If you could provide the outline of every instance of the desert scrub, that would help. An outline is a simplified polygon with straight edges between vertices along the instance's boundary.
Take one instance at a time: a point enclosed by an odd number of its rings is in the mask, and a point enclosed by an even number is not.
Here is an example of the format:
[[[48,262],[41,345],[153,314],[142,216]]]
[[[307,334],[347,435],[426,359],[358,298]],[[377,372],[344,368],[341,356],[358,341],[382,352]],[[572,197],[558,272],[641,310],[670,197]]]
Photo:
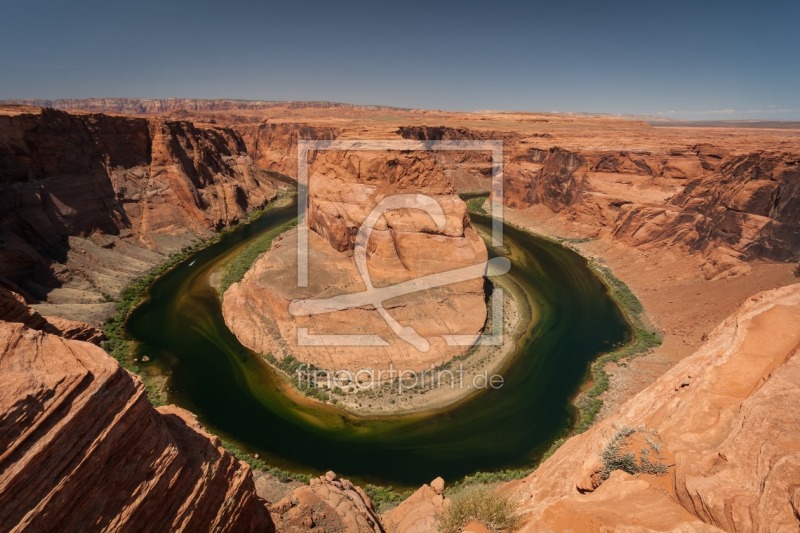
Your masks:
[[[663,475],[667,472],[668,466],[659,455],[661,444],[656,440],[657,434],[652,430],[645,428],[634,428],[623,426],[615,434],[606,446],[602,453],[603,469],[601,473],[601,479],[606,480],[614,470],[622,470],[632,475],[641,474]],[[643,443],[632,442],[632,437],[638,433],[644,436]],[[640,446],[639,450],[635,449]]]
[[[471,522],[479,522],[490,530],[499,531],[511,531],[519,525],[519,519],[514,504],[509,497],[498,493],[494,487],[483,485],[479,485],[466,488],[451,498],[450,505],[439,520],[439,532],[444,533],[458,533],[463,527]]]
[[[519,469],[508,469],[492,472],[478,472],[464,477],[461,481],[456,483],[453,488],[454,491],[463,490],[468,487],[479,484],[485,485],[503,482],[507,482],[524,478],[533,471],[529,468],[523,468]]]
[[[412,494],[411,490],[400,491],[391,486],[380,486],[371,484],[367,484],[364,488],[364,490],[371,500],[376,510],[379,514],[389,510],[395,507]]]

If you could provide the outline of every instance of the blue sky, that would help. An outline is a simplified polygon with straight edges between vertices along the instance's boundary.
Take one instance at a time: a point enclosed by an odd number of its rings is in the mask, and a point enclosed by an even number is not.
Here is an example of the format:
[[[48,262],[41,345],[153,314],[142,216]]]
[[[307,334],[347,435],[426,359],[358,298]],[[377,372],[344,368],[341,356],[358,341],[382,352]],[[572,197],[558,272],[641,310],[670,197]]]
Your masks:
[[[454,110],[492,109],[643,114],[692,119],[770,118],[800,119],[800,1],[643,1],[456,2],[442,1],[362,2],[350,1],[260,2],[240,1],[96,1],[0,0],[3,28],[0,32],[0,98],[42,98],[116,96],[151,98],[180,97],[285,100],[321,100]]]

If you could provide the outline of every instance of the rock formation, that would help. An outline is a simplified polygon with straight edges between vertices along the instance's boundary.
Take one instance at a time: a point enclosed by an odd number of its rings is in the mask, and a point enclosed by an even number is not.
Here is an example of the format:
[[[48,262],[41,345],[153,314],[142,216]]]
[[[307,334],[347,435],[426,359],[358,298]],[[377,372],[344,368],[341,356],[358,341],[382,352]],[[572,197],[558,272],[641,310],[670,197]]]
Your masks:
[[[178,111],[193,112],[216,111],[224,112],[239,111],[263,111],[278,107],[294,109],[315,108],[345,108],[377,110],[386,109],[398,109],[385,106],[348,104],[332,102],[280,101],[271,101],[228,99],[202,99],[180,98],[156,99],[122,98],[89,98],[85,99],[11,99],[1,103],[51,108],[72,111],[83,111],[139,115],[144,114],[158,114]]]
[[[421,487],[396,507],[381,515],[382,522],[387,533],[433,532],[438,531],[438,521],[446,509],[447,501],[444,496],[445,481],[440,477],[432,481],[430,485],[426,484]]]
[[[17,323],[1,321],[0,326],[0,373],[3,377],[0,406],[0,531],[114,530],[119,531],[271,531],[275,530],[264,502],[257,497],[249,468],[224,451],[218,439],[207,434],[189,413],[173,406],[154,409],[146,397],[142,382],[121,369],[117,363],[94,344],[67,339]]]
[[[346,479],[342,479],[332,472],[328,472],[323,476],[312,479],[309,485],[296,488],[288,495],[270,507],[278,531],[296,532],[309,531],[340,531],[346,533],[383,533],[384,531],[370,499],[363,490]]]
[[[248,152],[256,164],[261,168],[291,176],[296,176],[298,163],[297,154],[298,140],[333,140],[339,135],[339,128],[312,125],[300,123],[274,123],[267,120],[255,126],[243,126],[239,127],[246,143]]]
[[[701,252],[707,259],[706,272],[707,278],[746,271],[746,261],[760,258],[776,261],[792,261],[800,258],[800,145],[789,143],[786,151],[770,150],[767,143],[740,144],[678,143],[668,138],[651,140],[639,149],[612,150],[580,144],[562,148],[552,134],[493,132],[443,127],[401,127],[397,132],[407,138],[426,140],[499,139],[504,142],[505,204],[519,208],[542,204],[560,216],[582,223],[593,236],[607,235],[637,247],[680,245],[690,252]]]
[[[69,287],[85,292],[77,303],[99,303],[104,295],[115,296],[129,278],[163,259],[163,255],[240,219],[249,210],[261,206],[276,195],[276,190],[253,165],[240,135],[227,127],[198,127],[189,122],[99,115],[77,115],[46,109],[8,107],[0,109],[0,277],[20,285],[26,295],[43,300],[54,287]]]
[[[555,211],[571,211],[577,218],[595,226],[598,232],[609,231],[613,237],[638,247],[676,244],[704,254],[708,259],[707,274],[709,278],[731,269],[745,267],[741,262],[759,258],[781,261],[797,259],[800,248],[800,173],[797,154],[763,152],[709,156],[704,147],[695,147],[689,152],[672,151],[668,156],[626,153],[578,153],[555,148],[548,151],[532,150],[526,159],[533,164],[517,166],[512,162],[506,170],[509,180],[507,202],[511,205],[524,206],[540,203]],[[633,184],[639,185],[638,191],[627,190]],[[654,182],[649,190],[642,182]]]
[[[421,370],[466,352],[468,345],[448,345],[443,335],[462,335],[474,337],[483,329],[487,311],[482,277],[388,299],[384,307],[402,326],[411,327],[430,344],[428,351],[399,338],[375,309],[367,305],[314,316],[292,316],[289,306],[293,300],[357,293],[366,289],[354,261],[352,250],[358,229],[375,206],[391,194],[422,193],[443,210],[444,223],[439,227],[428,214],[414,207],[389,211],[380,218],[368,242],[367,266],[373,286],[382,287],[487,261],[486,246],[471,225],[464,202],[452,193],[452,187],[430,154],[403,153],[386,158],[386,154],[334,152],[316,158],[311,171],[307,220],[309,230],[309,287],[297,287],[297,256],[296,231],[290,232],[254,264],[243,280],[226,291],[223,307],[226,322],[243,344],[260,353],[269,353],[280,360],[290,355],[321,368],[332,369]],[[387,342],[382,346],[305,345],[299,338],[298,328],[306,328],[310,334],[379,335]]]
[[[89,342],[98,345],[105,339],[103,332],[91,325],[58,317],[46,317],[27,306],[23,297],[12,291],[0,287],[0,320],[21,323],[30,328],[58,335],[64,338]]]
[[[569,440],[526,479],[512,483],[504,489],[516,497],[526,520],[525,531],[591,531],[638,526],[641,530],[741,531],[793,531],[800,525],[800,489],[797,484],[800,474],[800,411],[794,408],[800,398],[800,285],[793,285],[754,296],[733,316],[720,325],[698,352],[686,358],[622,407],[619,412]],[[653,441],[652,462],[662,461],[668,467],[666,475],[629,474],[617,469],[603,482],[603,454],[613,436],[626,427],[637,429]]]
[[[0,531],[72,529],[270,531],[274,526],[246,465],[235,460],[184,411],[173,407],[152,408],[141,384],[94,345],[101,336],[91,325],[50,316],[56,314],[96,323],[114,309],[113,298],[126,282],[194,239],[232,223],[276,195],[263,170],[295,175],[297,139],[503,140],[505,203],[521,216],[550,221],[623,250],[664,250],[703,256],[708,280],[746,273],[753,261],[800,261],[800,142],[795,131],[748,128],[661,128],[615,117],[510,113],[451,113],[309,103],[178,100],[97,99],[26,103],[91,112],[87,114],[0,106],[0,451]],[[502,487],[519,505],[527,531],[797,531],[800,512],[800,420],[796,407],[800,398],[800,288],[796,285],[755,296],[707,338],[706,344],[587,432],[570,439],[529,477]],[[224,298],[226,321],[246,345],[280,357],[293,353],[321,367],[394,366],[419,370],[453,355],[436,346],[424,357],[400,342],[374,310],[357,308],[335,316],[289,317],[291,299],[364,290],[352,258],[353,237],[368,211],[388,193],[423,191],[436,199],[446,214],[446,225],[437,228],[423,213],[405,209],[382,217],[369,245],[369,273],[378,287],[486,259],[486,252],[455,192],[487,190],[492,168],[487,153],[455,152],[444,154],[386,153],[311,153],[312,179],[309,190],[310,288],[292,293],[294,233],[286,234]],[[279,530],[326,528],[350,531],[433,531],[447,504],[438,479],[379,519],[366,494],[331,472],[270,505]],[[424,302],[407,296],[386,302],[389,313],[430,340],[443,333],[479,332],[485,316],[483,285],[467,283],[428,293]],[[378,333],[396,344],[365,354],[352,349],[297,349],[289,345],[299,323],[318,333]],[[666,474],[626,473],[603,460],[615,438],[641,470],[645,456]],[[31,310],[21,297],[48,301]],[[106,116],[97,111],[159,116]]]

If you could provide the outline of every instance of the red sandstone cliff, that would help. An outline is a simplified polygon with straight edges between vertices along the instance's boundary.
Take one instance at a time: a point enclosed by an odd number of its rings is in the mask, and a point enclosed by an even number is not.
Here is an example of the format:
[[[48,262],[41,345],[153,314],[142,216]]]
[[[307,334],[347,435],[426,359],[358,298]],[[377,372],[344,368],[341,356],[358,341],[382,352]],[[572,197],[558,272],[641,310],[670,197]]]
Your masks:
[[[800,398],[800,285],[792,285],[752,297],[738,312],[721,324],[697,353],[685,359],[609,417],[566,443],[526,479],[510,484],[507,490],[517,498],[527,524],[525,531],[596,531],[604,527],[609,530],[662,531],[795,531],[800,523],[800,434],[800,412],[795,408]],[[600,475],[603,452],[615,434],[625,428],[638,429],[625,444],[636,455],[652,441],[656,446],[650,450],[652,461],[662,460],[668,467],[666,475],[630,474],[616,469],[605,482]]]
[[[201,127],[188,122],[100,115],[77,115],[45,109],[7,107],[0,109],[0,277],[18,284],[30,295],[43,299],[52,287],[66,286],[113,295],[123,286],[125,280],[162,260],[162,256],[239,219],[249,210],[263,205],[276,194],[275,188],[253,165],[240,135],[232,129],[221,127]]]
[[[797,261],[800,257],[800,151],[792,144],[790,150],[775,150],[721,142],[717,145],[708,143],[686,144],[651,140],[646,148],[628,150],[589,146],[559,147],[557,138],[548,133],[516,133],[420,126],[399,128],[398,133],[406,138],[428,140],[501,139],[504,144],[505,204],[519,208],[540,204],[561,216],[582,225],[585,232],[598,236],[607,235],[637,247],[678,245],[690,252],[700,252],[707,258],[706,273],[709,277],[746,268],[744,262],[752,260]],[[463,153],[460,164],[470,159]],[[484,190],[490,188],[484,179]]]
[[[297,150],[298,140],[333,140],[339,135],[339,128],[331,127],[322,127],[299,123],[274,123],[265,121],[255,125],[238,127],[246,143],[248,152],[256,164],[261,168],[291,176],[296,176],[298,163],[297,156]]]
[[[249,467],[223,450],[218,439],[207,434],[189,412],[170,406],[154,409],[147,399],[142,382],[124,370],[97,346],[33,329],[20,322],[0,321],[0,373],[3,385],[0,389],[0,531],[254,531],[275,530],[264,502],[257,497]],[[3,310],[3,319],[21,318],[34,327],[31,318]]]

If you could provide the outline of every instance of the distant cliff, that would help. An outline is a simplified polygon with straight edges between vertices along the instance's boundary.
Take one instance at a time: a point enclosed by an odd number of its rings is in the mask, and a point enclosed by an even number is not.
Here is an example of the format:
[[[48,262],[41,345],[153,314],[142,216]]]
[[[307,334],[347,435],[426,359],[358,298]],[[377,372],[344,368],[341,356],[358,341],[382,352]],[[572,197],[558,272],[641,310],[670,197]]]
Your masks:
[[[103,284],[86,268],[71,268],[82,261],[76,252],[80,245],[97,260],[88,266],[98,269],[106,266],[112,274],[121,270],[143,270],[160,259],[156,255],[174,251],[196,238],[235,222],[249,210],[261,206],[276,196],[276,189],[252,163],[240,134],[228,127],[199,127],[190,122],[87,114],[76,115],[49,109],[0,107],[0,278],[25,285],[24,290],[40,297],[47,289],[83,279],[91,289]],[[111,257],[115,254],[124,256],[123,264]]]
[[[473,130],[440,126],[400,127],[398,133],[405,138],[423,140],[502,139],[504,154],[504,202],[519,209],[541,204],[565,219],[578,223],[595,236],[607,235],[638,247],[677,245],[706,257],[706,276],[712,277],[746,268],[742,263],[755,259],[791,262],[800,260],[800,151],[764,149],[756,146],[701,143],[671,145],[662,140],[650,141],[654,146],[646,150],[600,149],[593,147],[599,142],[582,140],[582,146],[564,148],[557,145],[549,133],[515,133]],[[461,153],[459,163],[472,162],[468,153]],[[657,136],[643,128],[640,136]],[[483,179],[484,190],[488,190],[488,179]]]
[[[372,105],[360,105],[323,101],[274,101],[227,99],[202,99],[180,98],[152,99],[128,98],[87,98],[85,99],[15,99],[0,101],[0,104],[35,106],[69,111],[76,110],[106,113],[135,114],[148,114],[167,113],[177,111],[206,111],[263,110],[278,107],[293,109],[308,108],[346,108],[375,110],[386,109],[400,109],[386,106]]]

